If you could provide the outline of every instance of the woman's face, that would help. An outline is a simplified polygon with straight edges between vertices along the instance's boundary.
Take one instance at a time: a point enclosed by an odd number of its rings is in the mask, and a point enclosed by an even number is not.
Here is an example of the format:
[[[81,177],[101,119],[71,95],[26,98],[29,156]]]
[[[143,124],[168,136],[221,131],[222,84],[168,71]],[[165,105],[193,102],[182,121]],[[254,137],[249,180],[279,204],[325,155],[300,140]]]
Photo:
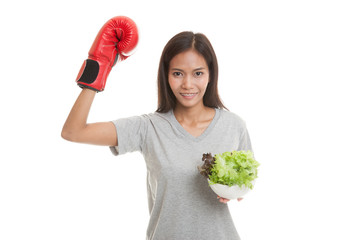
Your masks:
[[[170,62],[168,80],[169,78],[169,84],[177,100],[177,107],[181,107],[190,108],[194,107],[203,106],[203,97],[209,81],[209,70],[206,62],[204,58],[196,50],[190,49],[175,56]]]

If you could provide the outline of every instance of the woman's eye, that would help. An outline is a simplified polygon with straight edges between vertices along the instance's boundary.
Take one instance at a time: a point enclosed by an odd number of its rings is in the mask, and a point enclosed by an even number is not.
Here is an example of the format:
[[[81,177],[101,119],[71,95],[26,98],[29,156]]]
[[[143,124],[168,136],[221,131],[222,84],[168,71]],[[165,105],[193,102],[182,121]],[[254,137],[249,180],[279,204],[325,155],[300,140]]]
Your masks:
[[[195,76],[198,77],[199,77],[204,73],[202,72],[195,72]]]
[[[181,72],[175,72],[174,71],[173,76],[177,77],[182,75]]]

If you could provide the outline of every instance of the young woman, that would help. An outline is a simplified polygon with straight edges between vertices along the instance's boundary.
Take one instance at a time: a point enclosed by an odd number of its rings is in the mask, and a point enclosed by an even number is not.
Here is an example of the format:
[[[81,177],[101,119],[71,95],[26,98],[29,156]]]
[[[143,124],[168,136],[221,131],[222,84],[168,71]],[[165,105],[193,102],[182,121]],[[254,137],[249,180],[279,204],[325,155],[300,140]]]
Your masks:
[[[150,217],[146,238],[155,240],[164,239],[178,240],[193,239],[216,239],[231,240],[240,239],[231,217],[227,204],[228,199],[220,198],[209,188],[207,180],[198,173],[197,166],[202,165],[202,153],[219,153],[235,150],[251,150],[251,144],[244,120],[226,109],[220,99],[217,88],[218,74],[218,65],[214,50],[205,35],[188,32],[182,32],[173,37],[166,45],[161,56],[158,74],[158,109],[153,113],[99,123],[87,123],[87,117],[96,92],[104,90],[107,74],[116,61],[116,54],[120,55],[121,60],[125,59],[130,51],[136,46],[137,38],[136,26],[129,18],[125,22],[115,27],[121,35],[114,38],[113,49],[103,49],[109,45],[107,37],[101,38],[105,31],[100,31],[89,53],[89,59],[85,61],[77,80],[78,84],[83,88],[70,113],[62,131],[63,138],[77,142],[109,146],[115,155],[123,154],[127,152],[139,151],[143,154],[147,168],[148,198]],[[124,30],[128,25],[132,26]]]

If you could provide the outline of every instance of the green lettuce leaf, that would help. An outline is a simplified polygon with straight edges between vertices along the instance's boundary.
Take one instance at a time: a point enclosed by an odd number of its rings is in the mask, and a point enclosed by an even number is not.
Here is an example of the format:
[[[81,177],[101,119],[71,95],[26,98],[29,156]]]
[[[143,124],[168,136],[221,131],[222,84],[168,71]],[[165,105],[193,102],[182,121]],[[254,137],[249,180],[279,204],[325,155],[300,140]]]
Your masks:
[[[252,181],[257,178],[258,171],[257,169],[260,164],[255,160],[252,151],[233,151],[231,152],[225,152],[221,154],[216,154],[212,161],[208,161],[206,165],[206,170],[203,165],[203,167],[198,167],[201,174],[208,177],[210,181],[210,184],[214,184],[218,183],[230,186],[237,185],[241,186],[244,185],[251,189],[253,188]],[[208,154],[206,159],[210,159],[209,154]],[[205,153],[203,159],[203,161],[205,157]]]

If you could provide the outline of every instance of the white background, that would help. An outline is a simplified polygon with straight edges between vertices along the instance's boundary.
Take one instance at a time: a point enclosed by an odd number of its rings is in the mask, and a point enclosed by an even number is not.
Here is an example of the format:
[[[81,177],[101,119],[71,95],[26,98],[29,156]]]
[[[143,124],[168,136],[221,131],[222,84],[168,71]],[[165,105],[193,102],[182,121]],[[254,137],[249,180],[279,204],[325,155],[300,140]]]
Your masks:
[[[113,16],[126,15],[136,21],[141,34],[137,52],[125,61],[117,64],[110,75],[104,92],[97,94],[89,116],[89,122],[104,121],[152,112],[156,109],[157,99],[156,79],[159,57],[166,42],[176,33],[186,30],[205,33],[211,41],[217,54],[220,68],[219,91],[226,106],[246,120],[257,160],[261,163],[260,176],[254,189],[242,202],[233,201],[229,203],[235,224],[243,240],[278,239],[360,239],[359,226],[360,221],[359,196],[360,139],[359,116],[360,9],[356,1],[322,1],[318,0],[284,1],[188,1],[38,1],[14,1],[0,6],[1,115],[0,133],[1,141],[0,184],[0,240],[17,239],[145,239],[148,216],[146,189],[146,167],[141,155],[137,152],[114,158],[108,148],[67,142],[60,137],[62,126],[80,90],[75,83],[76,76],[98,31],[105,22]]]

